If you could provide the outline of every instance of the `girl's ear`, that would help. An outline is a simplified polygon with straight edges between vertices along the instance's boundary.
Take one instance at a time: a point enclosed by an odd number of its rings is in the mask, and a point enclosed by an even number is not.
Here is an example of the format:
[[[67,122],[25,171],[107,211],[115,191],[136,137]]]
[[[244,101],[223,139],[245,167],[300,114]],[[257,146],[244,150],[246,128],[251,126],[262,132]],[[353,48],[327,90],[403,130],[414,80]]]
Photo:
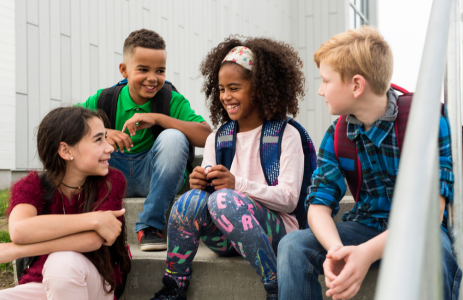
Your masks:
[[[59,156],[64,160],[73,160],[73,156],[72,155],[71,150],[68,144],[64,142],[61,142],[59,145],[58,152]]]
[[[358,75],[354,75],[352,79],[352,90],[354,98],[359,98],[363,93],[365,89],[366,82],[365,78],[361,75],[357,74]]]
[[[124,63],[120,63],[119,68],[119,70],[121,74],[124,78],[127,78],[128,77],[127,72],[127,65]]]

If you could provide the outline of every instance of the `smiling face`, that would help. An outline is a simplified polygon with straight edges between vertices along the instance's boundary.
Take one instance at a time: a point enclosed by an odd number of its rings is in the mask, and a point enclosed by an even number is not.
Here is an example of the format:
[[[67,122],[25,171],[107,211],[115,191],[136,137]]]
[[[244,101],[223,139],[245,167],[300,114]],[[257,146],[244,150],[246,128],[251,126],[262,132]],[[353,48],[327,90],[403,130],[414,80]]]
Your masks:
[[[123,77],[128,79],[129,92],[132,99],[136,104],[141,105],[145,103],[154,96],[161,89],[165,82],[166,62],[166,51],[139,47],[135,47],[133,53],[129,53],[124,56],[124,63],[120,63],[120,71]]]
[[[89,128],[88,132],[76,145],[69,147],[73,157],[73,161],[68,161],[68,165],[67,169],[74,168],[73,173],[78,173],[83,176],[105,176],[108,172],[110,155],[114,150],[112,146],[106,141],[106,130],[101,119],[94,117],[87,121]]]
[[[326,104],[329,109],[329,113],[333,115],[346,115],[351,114],[354,110],[357,102],[353,95],[353,88],[351,82],[342,82],[340,74],[333,70],[330,65],[322,61],[319,69],[322,82],[319,88],[318,93],[319,95],[324,97]]]
[[[218,76],[219,82],[220,100],[223,106],[226,110],[230,119],[238,121],[240,131],[245,131],[253,129],[263,123],[259,116],[258,108],[252,102],[252,88],[250,80],[245,75],[245,69],[237,64],[226,64],[221,67]]]

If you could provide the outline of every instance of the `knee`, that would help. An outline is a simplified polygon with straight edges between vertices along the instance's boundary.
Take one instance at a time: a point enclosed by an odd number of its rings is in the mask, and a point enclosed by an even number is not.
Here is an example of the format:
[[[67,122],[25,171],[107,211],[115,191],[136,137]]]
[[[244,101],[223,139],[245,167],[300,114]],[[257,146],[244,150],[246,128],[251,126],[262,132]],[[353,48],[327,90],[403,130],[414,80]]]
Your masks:
[[[85,277],[86,270],[85,266],[86,266],[85,260],[88,260],[83,254],[71,251],[64,251],[58,252],[51,253],[48,257],[43,269],[42,274],[45,279],[51,277],[73,277],[71,278]]]
[[[231,207],[232,203],[230,201],[226,202],[227,195],[234,193],[234,190],[230,189],[221,189],[211,194],[207,202],[207,206],[212,215],[215,212],[224,210]]]
[[[278,245],[278,255],[279,261],[285,261],[286,265],[289,261],[297,263],[304,259],[306,260],[308,259],[305,255],[305,247],[303,244],[303,240],[305,245],[309,245],[307,248],[310,250],[310,246],[314,242],[318,242],[309,228],[305,230],[297,230],[290,233],[285,236],[281,240]]]
[[[173,205],[172,210],[171,216],[184,218],[186,217],[190,218],[195,217],[195,211],[197,216],[199,212],[200,212],[206,207],[207,203],[208,193],[203,190],[198,189],[194,189],[187,192],[180,197]]]
[[[157,139],[161,144],[162,145],[162,149],[166,150],[170,150],[174,151],[179,149],[184,150],[184,149],[188,149],[189,144],[188,140],[184,134],[180,131],[176,129],[166,129],[161,132]]]

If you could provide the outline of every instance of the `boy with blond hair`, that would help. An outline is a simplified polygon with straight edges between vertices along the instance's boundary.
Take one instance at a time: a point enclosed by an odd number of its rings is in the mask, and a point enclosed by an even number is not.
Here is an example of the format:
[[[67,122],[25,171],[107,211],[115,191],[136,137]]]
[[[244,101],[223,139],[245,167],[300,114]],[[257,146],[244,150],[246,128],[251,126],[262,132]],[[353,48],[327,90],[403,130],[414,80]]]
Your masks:
[[[309,188],[307,200],[309,229],[292,232],[283,238],[278,248],[279,299],[323,299],[318,276],[324,273],[327,289],[326,296],[336,299],[349,299],[356,295],[371,265],[378,263],[382,256],[388,233],[388,218],[392,203],[393,190],[400,159],[400,143],[394,127],[398,113],[397,94],[390,88],[393,66],[393,57],[389,46],[378,31],[369,26],[336,35],[320,47],[314,55],[314,60],[319,68],[322,81],[318,94],[323,96],[331,115],[343,115],[329,127],[321,144],[317,161],[317,170],[313,173],[312,184]],[[451,242],[446,230],[444,214],[446,203],[453,200],[453,178],[448,123],[441,116],[439,135],[440,216],[443,221],[441,232],[444,273],[444,299],[457,299],[462,273],[452,252]],[[353,143],[358,155],[358,165],[362,174],[354,208],[343,215],[341,223],[334,223],[332,217],[338,213],[339,203],[346,191],[345,174],[355,168],[355,160],[339,157],[337,152],[343,144],[338,144],[342,135]]]

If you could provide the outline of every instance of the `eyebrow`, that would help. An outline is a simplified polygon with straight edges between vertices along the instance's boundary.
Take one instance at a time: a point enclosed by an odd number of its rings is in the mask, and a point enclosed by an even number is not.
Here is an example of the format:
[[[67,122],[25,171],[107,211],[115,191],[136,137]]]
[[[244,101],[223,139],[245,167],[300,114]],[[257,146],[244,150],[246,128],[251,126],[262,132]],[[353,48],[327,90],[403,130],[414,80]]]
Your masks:
[[[140,68],[149,68],[149,66],[143,65],[138,65],[135,67]],[[157,69],[166,69],[166,67],[160,67]]]
[[[95,138],[103,136],[106,136],[104,135],[108,133],[99,132],[101,133],[98,133],[92,137]]]
[[[243,84],[240,83],[230,83],[226,86],[237,85],[239,86]],[[224,86],[224,85],[219,83],[219,86]]]

